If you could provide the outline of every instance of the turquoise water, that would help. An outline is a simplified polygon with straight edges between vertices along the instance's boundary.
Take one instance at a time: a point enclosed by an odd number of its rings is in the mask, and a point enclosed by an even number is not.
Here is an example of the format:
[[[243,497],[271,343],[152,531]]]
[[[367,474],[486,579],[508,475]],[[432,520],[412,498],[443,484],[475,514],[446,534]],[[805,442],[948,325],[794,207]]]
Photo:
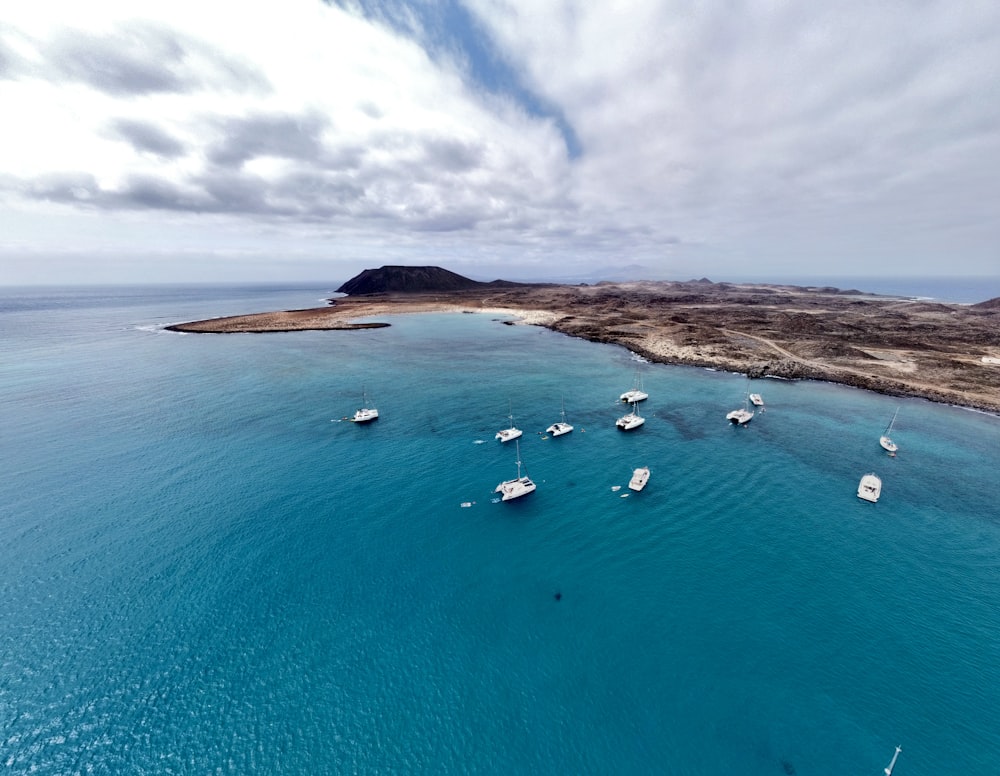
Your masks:
[[[387,329],[264,335],[180,335],[161,331],[165,323],[206,316],[315,305],[330,289],[175,289],[7,291],[0,300],[0,448],[6,471],[0,485],[0,759],[9,773],[481,773],[880,774],[901,743],[895,774],[992,773],[1000,767],[1000,524],[995,485],[1000,455],[1000,418],[920,401],[903,401],[822,383],[755,381],[768,407],[744,430],[730,427],[723,415],[742,401],[746,381],[727,373],[643,364],[645,427],[626,435],[613,428],[638,363],[627,351],[475,315],[395,316]],[[492,439],[506,422],[509,401],[522,430],[521,456],[539,491],[515,503],[494,503],[494,485],[515,475],[515,450]],[[869,470],[883,477],[883,498],[875,506],[856,499],[857,479]],[[369,427],[339,421],[359,406],[363,386],[382,415]],[[898,405],[896,459],[883,455],[876,439]],[[537,433],[559,418],[560,402],[577,431],[555,440]],[[633,467],[653,470],[647,490],[621,499]]]

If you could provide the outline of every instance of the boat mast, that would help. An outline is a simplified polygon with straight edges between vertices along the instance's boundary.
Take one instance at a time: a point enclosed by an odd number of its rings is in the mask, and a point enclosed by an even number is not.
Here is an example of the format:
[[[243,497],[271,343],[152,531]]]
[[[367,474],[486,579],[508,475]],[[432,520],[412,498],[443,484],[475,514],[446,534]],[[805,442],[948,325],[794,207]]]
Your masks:
[[[894,422],[898,413],[898,407],[897,407],[891,420],[884,433],[885,436],[888,436],[894,424]]]
[[[884,769],[885,776],[891,776],[898,757],[901,751],[901,746],[896,746],[895,752],[889,765],[889,766]]]

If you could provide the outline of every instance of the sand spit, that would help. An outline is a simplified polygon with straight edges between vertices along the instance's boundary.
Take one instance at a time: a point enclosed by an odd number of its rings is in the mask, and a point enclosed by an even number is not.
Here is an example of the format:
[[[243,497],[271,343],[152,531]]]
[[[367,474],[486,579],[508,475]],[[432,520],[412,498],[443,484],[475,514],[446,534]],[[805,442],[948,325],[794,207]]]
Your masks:
[[[170,326],[170,330],[206,333],[255,333],[325,329],[357,329],[389,324],[359,324],[355,321],[385,315],[435,311],[474,312],[517,318],[519,323],[537,325],[593,341],[619,344],[655,362],[709,367],[761,376],[825,380],[898,396],[910,396],[1000,413],[1000,379],[991,365],[1000,349],[1000,310],[978,309],[965,305],[911,305],[903,299],[827,289],[700,282],[652,282],[459,291],[439,293],[380,294],[335,299],[330,307],[219,318]]]

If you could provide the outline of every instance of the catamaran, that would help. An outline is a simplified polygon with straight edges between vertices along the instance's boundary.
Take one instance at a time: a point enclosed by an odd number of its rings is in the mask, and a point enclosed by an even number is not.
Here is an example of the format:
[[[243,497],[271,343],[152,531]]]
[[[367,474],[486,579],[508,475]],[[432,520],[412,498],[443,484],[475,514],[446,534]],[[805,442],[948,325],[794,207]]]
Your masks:
[[[890,435],[894,422],[898,413],[898,406],[890,422],[879,439],[880,446],[887,451],[890,455],[894,455],[898,449],[898,445],[893,441]]]
[[[643,390],[641,377],[637,369],[633,388],[620,395],[620,401],[624,403],[636,403],[648,399],[648,394]]]
[[[566,421],[564,403],[561,412],[561,420],[549,426],[545,431],[553,436],[553,437],[563,435],[573,431],[574,427]]]
[[[754,416],[754,412],[748,409],[749,393],[743,407],[729,412],[726,416],[727,420],[736,425],[744,425],[750,422]]]
[[[754,413],[745,407],[727,413],[726,418],[732,423],[738,425],[744,425],[752,420]]]
[[[620,429],[624,431],[632,430],[643,425],[646,420],[638,414],[636,405],[633,401],[632,412],[631,412],[619,418],[616,422],[616,426]]]
[[[736,425],[744,425],[750,422],[754,416],[754,412],[749,409],[750,396],[749,389],[749,379],[747,385],[747,390],[744,401],[743,407],[729,412],[726,416],[727,420]]]
[[[517,454],[517,477],[513,479],[502,482],[496,487],[494,493],[501,493],[501,501],[509,501],[523,496],[536,491],[536,484],[526,475],[522,476],[521,472],[522,462],[520,459],[519,446],[519,442],[516,442]]]
[[[495,436],[496,439],[503,443],[516,439],[522,435],[522,431],[514,426],[514,418],[511,410],[511,414],[508,416],[510,421],[510,427],[505,429],[500,429]]]

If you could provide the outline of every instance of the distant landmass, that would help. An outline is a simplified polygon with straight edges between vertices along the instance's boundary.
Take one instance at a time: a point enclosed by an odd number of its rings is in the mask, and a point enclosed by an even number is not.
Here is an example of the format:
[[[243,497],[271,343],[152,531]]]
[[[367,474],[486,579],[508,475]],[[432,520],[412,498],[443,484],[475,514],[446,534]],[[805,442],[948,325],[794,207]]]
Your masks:
[[[171,325],[170,330],[189,332],[259,332],[370,328],[380,324],[356,322],[378,315],[433,311],[489,312],[511,316],[586,340],[618,344],[654,362],[723,369],[753,376],[826,380],[900,396],[915,396],[1000,413],[1000,300],[992,299],[972,305],[947,304],[898,296],[885,296],[832,287],[713,282],[706,278],[684,282],[660,281],[601,282],[593,285],[530,284],[505,281],[479,282],[439,267],[386,266],[364,271],[337,289],[348,296],[331,300],[330,307],[235,316]]]
[[[388,293],[418,293],[511,288],[534,285],[501,280],[496,280],[489,282],[476,281],[453,272],[436,266],[411,266],[387,265],[377,269],[366,269],[340,286],[336,292],[354,296]]]

